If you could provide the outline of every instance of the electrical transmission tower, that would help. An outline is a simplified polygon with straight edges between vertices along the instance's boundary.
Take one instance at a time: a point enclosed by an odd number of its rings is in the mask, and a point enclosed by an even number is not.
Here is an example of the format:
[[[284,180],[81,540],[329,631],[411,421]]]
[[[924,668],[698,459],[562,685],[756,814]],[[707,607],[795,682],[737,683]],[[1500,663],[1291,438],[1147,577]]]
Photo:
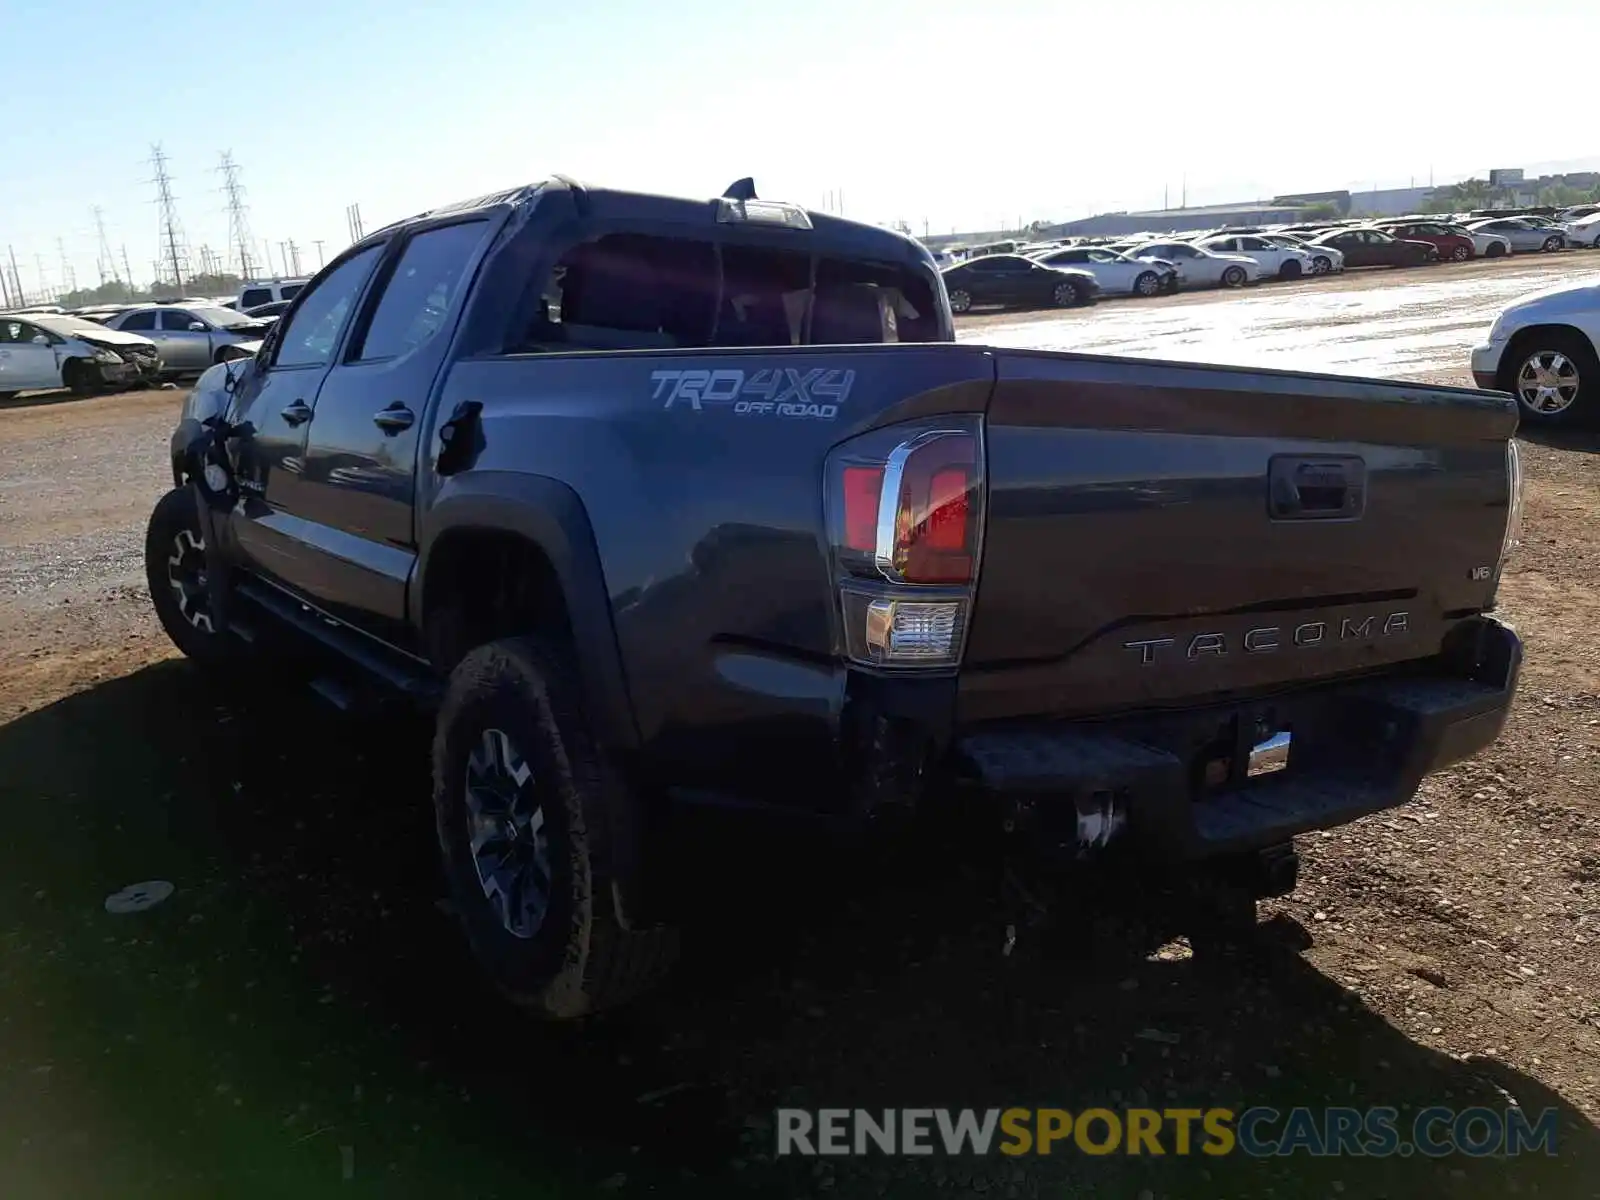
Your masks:
[[[109,245],[103,217],[103,211],[98,205],[92,208],[97,237],[97,266],[99,277],[99,282],[103,285],[109,277],[120,282],[116,262]]]
[[[227,200],[229,253],[238,255],[238,266],[241,279],[248,280],[254,277],[254,257],[251,251],[252,239],[249,229],[244,189],[239,180],[239,169],[230,152],[222,152],[219,170],[223,176],[223,187]]]
[[[167,168],[167,159],[160,144],[152,145],[151,161],[155,172],[154,184],[157,190],[157,201],[160,213],[159,245],[164,264],[172,272],[174,284],[181,293],[184,287],[185,269],[187,265],[187,251]]]
[[[358,242],[365,236],[358,202],[347,206],[346,213],[348,230],[351,242]]]
[[[69,293],[77,291],[76,284],[75,271],[68,258],[62,238],[58,237],[56,241],[61,270],[62,286],[64,292]]]

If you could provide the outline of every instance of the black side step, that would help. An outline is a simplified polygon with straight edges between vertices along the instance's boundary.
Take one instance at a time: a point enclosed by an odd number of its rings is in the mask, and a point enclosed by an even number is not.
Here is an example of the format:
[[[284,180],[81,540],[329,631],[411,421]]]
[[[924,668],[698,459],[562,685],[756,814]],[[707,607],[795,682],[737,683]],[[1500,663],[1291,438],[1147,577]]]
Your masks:
[[[398,652],[389,649],[305,603],[257,580],[241,580],[234,585],[234,595],[260,610],[276,624],[311,641],[315,646],[332,653],[338,666],[355,666],[365,678],[362,682],[380,684],[385,691],[426,709],[435,706],[442,694],[442,684],[423,665]],[[335,671],[331,677],[318,676],[312,684],[314,690],[341,709],[357,707],[353,689],[338,677],[341,672]],[[247,640],[256,641],[260,631],[248,620],[230,619],[230,628],[245,634]]]

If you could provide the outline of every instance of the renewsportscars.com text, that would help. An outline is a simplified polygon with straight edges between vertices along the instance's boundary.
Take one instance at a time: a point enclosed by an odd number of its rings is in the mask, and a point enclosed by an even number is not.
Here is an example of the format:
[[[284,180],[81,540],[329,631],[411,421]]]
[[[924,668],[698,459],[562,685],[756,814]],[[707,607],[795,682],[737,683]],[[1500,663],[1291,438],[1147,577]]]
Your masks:
[[[1013,1156],[1060,1153],[1148,1155],[1349,1156],[1355,1157],[1556,1154],[1557,1111],[1549,1108],[1533,1116],[1521,1109],[1427,1107],[1405,1115],[1393,1107],[1276,1108],[1257,1106],[1239,1110],[1224,1108],[1063,1108],[951,1109],[779,1109],[776,1113],[776,1155],[987,1155],[995,1153]]]

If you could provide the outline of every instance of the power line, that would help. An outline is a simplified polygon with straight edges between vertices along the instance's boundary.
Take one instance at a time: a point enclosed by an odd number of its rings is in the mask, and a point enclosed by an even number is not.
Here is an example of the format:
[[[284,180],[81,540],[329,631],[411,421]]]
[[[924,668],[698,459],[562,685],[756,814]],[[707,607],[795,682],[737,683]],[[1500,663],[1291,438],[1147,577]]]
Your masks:
[[[161,144],[152,145],[151,161],[155,172],[154,182],[157,189],[157,201],[160,211],[160,251],[172,273],[174,283],[180,292],[184,287],[184,276],[187,254],[167,166],[167,160]]]
[[[240,278],[247,281],[254,276],[253,266],[254,258],[251,250],[252,240],[247,217],[248,208],[244,201],[245,191],[239,180],[239,168],[232,158],[231,151],[224,151],[218,169],[224,177],[223,189],[227,197],[228,231],[228,243],[231,254],[237,252]]]

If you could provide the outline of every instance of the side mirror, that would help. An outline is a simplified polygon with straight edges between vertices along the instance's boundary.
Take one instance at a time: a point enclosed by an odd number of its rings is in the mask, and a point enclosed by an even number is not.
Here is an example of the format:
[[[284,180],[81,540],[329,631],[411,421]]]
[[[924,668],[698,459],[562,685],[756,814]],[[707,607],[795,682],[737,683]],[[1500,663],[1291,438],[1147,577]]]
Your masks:
[[[30,340],[32,344],[44,346],[50,345],[50,340],[46,335],[41,333],[33,336]]]
[[[192,321],[187,327],[188,331],[195,332],[207,332],[207,327],[204,323],[197,321]]]

